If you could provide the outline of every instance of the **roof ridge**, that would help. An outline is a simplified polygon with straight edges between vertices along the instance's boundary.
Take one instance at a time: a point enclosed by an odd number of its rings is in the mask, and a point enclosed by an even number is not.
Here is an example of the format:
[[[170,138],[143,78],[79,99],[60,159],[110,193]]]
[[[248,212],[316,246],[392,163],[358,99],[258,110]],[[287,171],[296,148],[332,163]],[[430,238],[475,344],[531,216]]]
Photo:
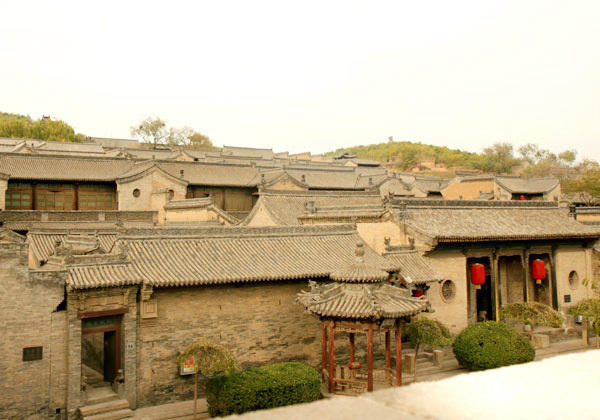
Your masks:
[[[173,227],[133,228],[127,228],[120,238],[135,239],[146,239],[150,238],[163,239],[183,239],[196,238],[200,239],[219,238],[228,238],[261,237],[270,236],[274,237],[289,236],[306,236],[343,234],[356,234],[357,232],[351,224],[342,224],[338,225],[314,226],[281,226],[259,227],[238,226],[228,227],[203,227],[193,228],[187,227],[183,228]]]

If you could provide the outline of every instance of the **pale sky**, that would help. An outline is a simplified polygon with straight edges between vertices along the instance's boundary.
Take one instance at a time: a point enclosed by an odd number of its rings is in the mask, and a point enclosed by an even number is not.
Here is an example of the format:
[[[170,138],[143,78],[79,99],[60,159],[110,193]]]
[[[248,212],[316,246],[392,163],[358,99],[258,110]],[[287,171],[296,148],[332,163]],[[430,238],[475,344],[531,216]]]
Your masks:
[[[79,132],[92,136],[130,138],[129,128],[148,116],[158,116],[177,128],[186,125],[212,138],[215,144],[270,148],[280,151],[320,153],[341,147],[385,141],[390,137],[478,152],[497,141],[509,141],[517,147],[530,141],[555,152],[576,148],[580,157],[600,158],[600,1],[507,1],[246,1],[23,1],[1,0],[0,5],[0,111],[27,114],[37,119],[44,114],[65,120]]]

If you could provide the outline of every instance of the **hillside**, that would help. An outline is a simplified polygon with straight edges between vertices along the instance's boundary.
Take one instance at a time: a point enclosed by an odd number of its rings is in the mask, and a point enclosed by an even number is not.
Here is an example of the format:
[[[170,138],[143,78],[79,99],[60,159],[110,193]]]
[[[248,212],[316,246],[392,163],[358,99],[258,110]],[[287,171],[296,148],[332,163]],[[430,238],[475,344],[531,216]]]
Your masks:
[[[338,149],[327,154],[336,155],[345,152],[353,154],[360,158],[377,160],[389,168],[404,171],[408,171],[418,168],[422,170],[434,169],[434,165],[441,171],[446,170],[463,169],[487,172],[489,165],[489,158],[483,154],[473,153],[450,148],[405,141],[399,142],[389,141],[391,142]]]
[[[13,138],[24,138],[51,141],[68,142],[82,142],[85,137],[81,134],[76,134],[73,128],[62,120],[53,120],[48,117],[44,117],[35,121],[30,116],[0,112],[0,137]]]

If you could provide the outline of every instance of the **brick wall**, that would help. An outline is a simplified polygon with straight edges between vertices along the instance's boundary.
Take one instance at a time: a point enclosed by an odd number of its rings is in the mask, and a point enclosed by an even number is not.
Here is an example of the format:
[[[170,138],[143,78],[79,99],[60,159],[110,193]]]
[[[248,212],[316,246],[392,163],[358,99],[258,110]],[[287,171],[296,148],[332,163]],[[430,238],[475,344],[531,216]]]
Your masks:
[[[242,367],[292,360],[304,361],[316,367],[320,362],[320,342],[321,326],[317,317],[305,313],[302,307],[293,302],[300,288],[307,288],[307,281],[295,281],[278,283],[261,283],[241,285],[207,286],[192,288],[156,289],[151,297],[158,302],[158,319],[139,319],[137,331],[137,387],[138,407],[191,398],[193,390],[193,376],[181,377],[174,358],[188,345],[201,338],[213,340],[230,348]]]
[[[27,245],[0,244],[0,282],[2,289],[0,296],[0,323],[2,327],[2,340],[0,340],[0,370],[2,377],[0,384],[0,410],[3,418],[17,419],[26,418],[30,419],[45,418],[59,408],[64,407],[64,393],[60,396],[60,386],[51,397],[50,384],[57,384],[65,371],[65,357],[61,331],[65,317],[62,311],[53,313],[64,299],[64,284],[60,273],[33,273],[29,275],[27,264]],[[23,349],[27,347],[43,347],[42,360],[23,361]]]

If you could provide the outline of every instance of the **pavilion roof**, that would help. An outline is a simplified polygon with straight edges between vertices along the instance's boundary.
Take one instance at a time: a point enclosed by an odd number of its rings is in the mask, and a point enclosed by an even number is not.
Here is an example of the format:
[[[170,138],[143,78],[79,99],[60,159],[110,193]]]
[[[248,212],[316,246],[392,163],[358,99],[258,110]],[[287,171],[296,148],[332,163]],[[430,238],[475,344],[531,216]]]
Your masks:
[[[371,319],[396,318],[415,315],[428,309],[429,305],[428,301],[410,297],[407,290],[388,284],[352,284],[336,282],[324,285],[319,285],[314,282],[309,282],[310,291],[301,291],[298,295],[296,301],[304,306],[308,312],[325,317],[330,317],[356,319]]]

